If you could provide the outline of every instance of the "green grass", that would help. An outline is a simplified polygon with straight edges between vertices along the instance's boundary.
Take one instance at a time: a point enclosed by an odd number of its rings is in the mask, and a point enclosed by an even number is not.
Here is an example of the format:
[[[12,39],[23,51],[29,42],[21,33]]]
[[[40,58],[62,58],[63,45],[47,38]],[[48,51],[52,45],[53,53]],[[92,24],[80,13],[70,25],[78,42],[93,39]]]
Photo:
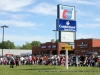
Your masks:
[[[0,65],[0,75],[100,75],[100,67],[70,67],[69,66],[68,71],[65,66],[48,66],[44,65],[46,66],[40,65],[21,65],[18,67],[14,66],[14,68],[10,68],[10,66],[8,65]]]

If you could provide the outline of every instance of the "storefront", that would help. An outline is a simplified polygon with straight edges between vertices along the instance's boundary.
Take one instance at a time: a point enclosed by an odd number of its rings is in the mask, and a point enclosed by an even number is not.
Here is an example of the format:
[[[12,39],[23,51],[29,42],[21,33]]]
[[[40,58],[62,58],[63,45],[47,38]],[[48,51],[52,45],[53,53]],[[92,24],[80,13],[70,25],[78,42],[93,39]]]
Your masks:
[[[55,42],[56,43],[51,42],[47,42],[45,43],[44,43],[37,47],[33,47],[32,49],[32,53],[34,56],[34,54],[38,55],[36,54],[47,55],[54,55],[65,54],[65,50],[61,50],[61,45],[63,45],[67,43]]]
[[[97,52],[100,56],[100,39],[79,39],[74,41],[75,45],[75,47],[74,51],[75,55],[84,55],[89,52]]]

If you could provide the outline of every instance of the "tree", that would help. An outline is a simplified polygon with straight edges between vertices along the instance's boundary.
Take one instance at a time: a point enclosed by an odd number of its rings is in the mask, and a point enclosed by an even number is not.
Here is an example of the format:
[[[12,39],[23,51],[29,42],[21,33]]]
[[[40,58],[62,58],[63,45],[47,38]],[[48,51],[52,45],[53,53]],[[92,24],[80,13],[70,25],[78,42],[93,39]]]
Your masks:
[[[2,50],[2,44],[3,46],[3,48],[6,49],[32,49],[33,46],[40,46],[41,42],[40,44],[40,41],[33,41],[30,43],[27,42],[21,46],[15,46],[13,42],[11,42],[8,40],[9,41],[4,41],[4,43],[2,43],[4,44],[0,43],[0,47]]]
[[[7,49],[15,49],[15,46],[13,42],[10,42],[9,40],[5,42],[7,43]]]
[[[13,42],[10,42],[9,40],[7,41],[2,42],[4,43],[0,43],[0,47],[2,50],[2,45],[4,49],[15,49],[15,46]]]
[[[33,41],[30,43],[26,42],[26,44],[23,44],[22,47],[18,47],[21,49],[32,49],[33,46],[40,46],[41,42],[40,44],[40,41]]]
[[[32,41],[31,44],[32,47],[39,46],[40,46],[41,42],[39,41]]]
[[[51,39],[51,42],[55,42],[55,40],[53,39]]]
[[[22,49],[22,46],[17,45],[16,48],[17,49]]]
[[[57,39],[56,42],[59,42],[59,39]]]
[[[59,42],[59,40],[57,38],[56,40],[52,39],[51,38],[51,42]]]
[[[2,43],[0,41],[0,49],[2,49]]]
[[[31,43],[26,42],[26,44],[23,44],[22,49],[32,49],[32,47]]]

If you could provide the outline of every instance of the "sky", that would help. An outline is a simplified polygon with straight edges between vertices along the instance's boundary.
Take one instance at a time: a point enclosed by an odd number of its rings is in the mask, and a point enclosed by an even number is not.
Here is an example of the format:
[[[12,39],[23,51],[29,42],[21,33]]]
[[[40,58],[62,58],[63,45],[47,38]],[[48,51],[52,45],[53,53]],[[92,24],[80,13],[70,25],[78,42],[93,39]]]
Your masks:
[[[57,9],[57,5],[60,4],[72,6],[75,6],[76,14],[77,29],[76,34],[76,39],[85,38],[100,38],[100,18],[100,0],[51,0],[53,1],[49,0],[0,0],[0,26],[5,25],[9,26],[9,28],[4,28],[4,41],[11,40],[9,41],[14,42],[15,45],[19,45],[21,46],[27,42],[29,42],[29,43],[33,41],[40,41],[42,43],[49,42],[52,40],[50,39],[55,39],[55,33],[56,32],[52,31],[56,29]],[[1,27],[0,30],[0,42],[2,42],[3,29]]]

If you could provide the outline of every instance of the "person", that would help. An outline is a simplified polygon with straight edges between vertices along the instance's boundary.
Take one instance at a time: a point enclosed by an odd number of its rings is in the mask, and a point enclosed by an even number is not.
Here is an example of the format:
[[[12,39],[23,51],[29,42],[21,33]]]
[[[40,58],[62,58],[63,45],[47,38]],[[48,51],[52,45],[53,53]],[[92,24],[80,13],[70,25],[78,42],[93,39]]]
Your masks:
[[[80,58],[80,66],[83,66],[84,64],[85,56],[83,55],[81,56],[80,56],[79,60]]]
[[[14,68],[14,58],[12,54],[10,61],[10,68]]]
[[[98,67],[100,67],[100,57],[98,57]]]
[[[16,56],[15,63],[16,63],[16,67],[19,66],[19,57]]]

